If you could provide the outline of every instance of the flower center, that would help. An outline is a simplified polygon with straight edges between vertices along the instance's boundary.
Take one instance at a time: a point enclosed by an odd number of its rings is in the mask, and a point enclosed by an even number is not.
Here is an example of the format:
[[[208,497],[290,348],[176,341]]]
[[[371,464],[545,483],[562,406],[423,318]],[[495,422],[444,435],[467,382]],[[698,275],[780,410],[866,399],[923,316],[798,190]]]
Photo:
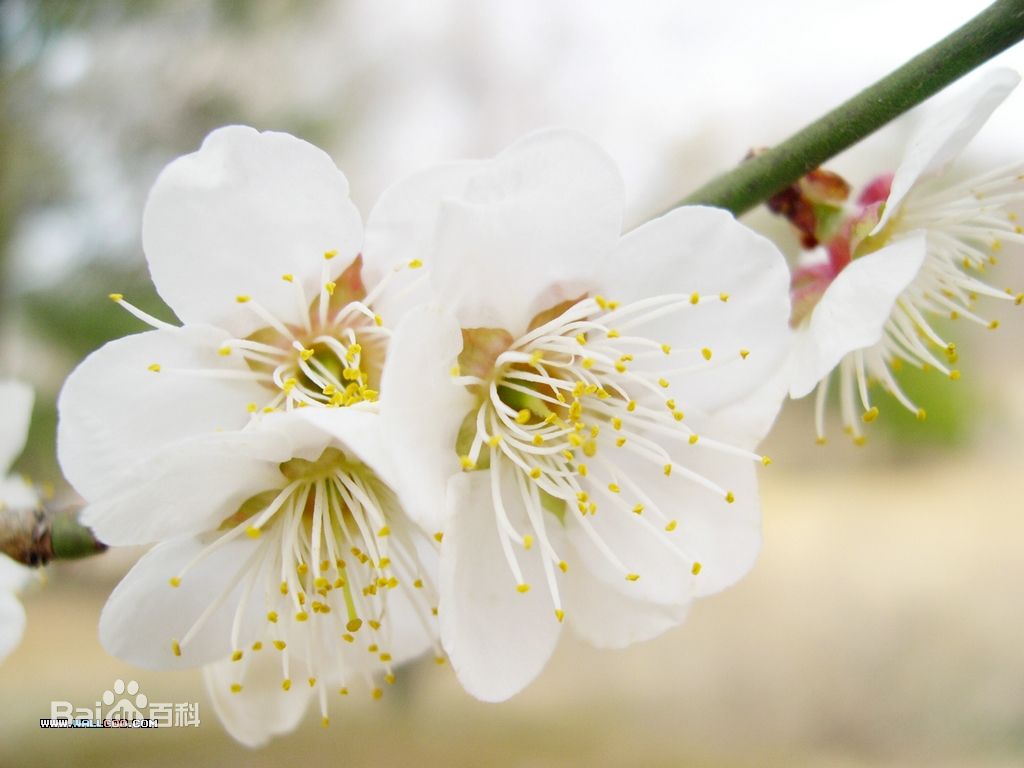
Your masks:
[[[262,651],[266,640],[280,653],[283,690],[290,690],[296,666],[302,667],[307,684],[314,688],[327,670],[333,678],[341,667],[340,694],[348,694],[346,674],[362,673],[377,699],[383,691],[372,683],[371,672],[379,668],[388,683],[394,682],[390,648],[394,639],[388,613],[390,591],[399,590],[430,638],[435,638],[436,593],[413,541],[420,535],[412,526],[406,526],[395,496],[368,467],[329,447],[316,461],[293,459],[280,466],[286,486],[254,495],[220,526],[221,533],[168,582],[178,588],[197,564],[231,541],[245,536],[258,541],[236,578],[218,595],[212,595],[208,607],[180,639],[171,641],[170,650],[177,656],[187,653],[187,646],[225,599],[241,585],[241,598],[234,611],[231,634],[232,661],[239,662],[233,693],[242,691],[250,653]],[[244,650],[241,638],[242,620],[250,600],[262,598],[266,621],[262,638]],[[327,687],[318,683],[322,714],[326,721]],[[300,649],[294,658],[289,649],[295,644]],[[434,641],[436,658],[441,658],[441,651]]]
[[[588,537],[613,567],[628,581],[639,580],[643,564],[625,562],[615,553],[614,542],[605,542],[587,519],[605,508],[609,514],[623,514],[655,532],[684,560],[691,557],[671,536],[680,523],[657,505],[622,465],[624,454],[656,467],[663,476],[699,485],[732,504],[735,495],[709,478],[678,463],[664,446],[673,443],[711,448],[760,460],[755,454],[701,437],[687,425],[681,404],[668,395],[670,375],[706,370],[718,362],[709,348],[676,350],[632,330],[668,314],[690,311],[704,303],[728,301],[728,295],[664,295],[623,306],[600,297],[582,299],[492,355],[493,365],[488,376],[461,375],[468,360],[471,374],[480,372],[478,331],[466,332],[467,347],[460,359],[459,380],[480,396],[479,408],[467,415],[456,446],[465,470],[490,468],[495,513],[505,555],[520,592],[528,591],[512,545],[530,549],[538,541],[557,618],[563,618],[554,569],[567,570],[568,565],[551,544],[546,527],[554,519],[561,526],[569,509],[574,509]],[[500,474],[511,471],[528,516],[530,533],[520,533],[509,519],[502,496]],[[692,573],[698,573],[702,565],[691,558]],[[748,350],[733,352],[746,359]],[[498,332],[486,331],[491,342]]]

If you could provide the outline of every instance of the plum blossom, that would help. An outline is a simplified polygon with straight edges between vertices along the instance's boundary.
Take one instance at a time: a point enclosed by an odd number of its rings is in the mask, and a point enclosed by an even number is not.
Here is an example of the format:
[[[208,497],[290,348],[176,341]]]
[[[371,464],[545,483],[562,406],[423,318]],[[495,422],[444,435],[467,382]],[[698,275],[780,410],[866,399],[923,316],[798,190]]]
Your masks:
[[[620,238],[624,191],[615,163],[590,140],[569,131],[546,131],[521,139],[492,160],[446,165],[414,176],[387,191],[370,217],[366,250],[378,259],[428,259],[435,304],[411,310],[395,330],[382,383],[381,419],[404,481],[397,489],[420,524],[441,538],[440,614],[442,642],[465,689],[482,700],[504,700],[537,676],[555,647],[564,622],[595,646],[619,647],[654,636],[682,621],[692,600],[730,586],[750,568],[761,545],[755,466],[768,461],[752,451],[773,420],[784,393],[777,380],[788,336],[787,269],[776,247],[716,209],[678,209]]]
[[[167,442],[203,432],[241,429],[266,413],[306,406],[374,406],[390,329],[415,297],[417,280],[407,279],[422,262],[386,263],[361,256],[362,222],[349,197],[347,180],[325,152],[292,136],[233,125],[211,132],[197,152],[176,159],[161,172],[150,193],[143,217],[143,247],[157,291],[184,324],[178,327],[149,316],[116,293],[110,297],[154,329],[113,341],[88,357],[70,377],[62,393],[59,447],[69,482],[89,501],[108,490],[99,484]]]
[[[194,437],[172,443],[127,475],[121,493],[93,501],[81,514],[100,539],[158,544],[139,560],[110,596],[99,621],[103,646],[115,657],[152,669],[202,667],[217,711],[234,738],[253,746],[294,728],[311,701],[317,701],[324,726],[328,724],[329,700],[349,694],[350,685],[365,686],[376,699],[383,694],[380,681],[394,682],[394,667],[432,647],[440,659],[436,627],[435,549],[432,542],[403,514],[393,490],[394,475],[379,435],[378,416],[358,409],[300,410],[269,415],[250,430]]]
[[[980,297],[1022,304],[1024,294],[995,287],[984,279],[1006,244],[1024,243],[1017,212],[1024,200],[1023,164],[1018,162],[961,182],[950,181],[946,169],[1021,79],[1013,70],[995,69],[978,79],[973,86],[921,124],[895,174],[878,177],[860,194],[859,207],[828,246],[826,259],[796,270],[793,280],[795,341],[792,359],[791,397],[801,398],[817,388],[815,424],[819,442],[824,442],[824,408],[831,379],[837,373],[843,425],[859,445],[865,441],[861,423],[874,421],[880,411],[870,398],[869,385],[874,380],[908,410],[924,420],[927,412],[905,394],[894,375],[902,363],[938,370],[953,380],[959,379],[958,348],[932,325],[936,318],[964,319],[995,331],[999,322],[984,318],[974,306]]]
[[[27,437],[33,402],[33,393],[30,387],[18,381],[0,381],[0,515],[6,510],[19,510],[35,508],[39,503],[39,497],[34,487],[21,477],[7,476],[11,466],[23,449]],[[32,578],[32,571],[0,553],[0,661],[6,658],[19,644],[25,629],[26,621],[24,609],[16,595]]]

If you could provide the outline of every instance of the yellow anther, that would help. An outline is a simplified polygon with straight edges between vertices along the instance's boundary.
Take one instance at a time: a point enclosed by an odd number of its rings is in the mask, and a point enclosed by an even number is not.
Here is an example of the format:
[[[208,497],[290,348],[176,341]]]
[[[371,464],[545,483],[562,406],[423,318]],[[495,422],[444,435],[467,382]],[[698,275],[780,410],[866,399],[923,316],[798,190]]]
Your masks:
[[[240,650],[235,650],[231,656],[231,660],[234,662],[240,661],[243,657],[243,652]]]
[[[542,446],[545,441],[544,435],[538,433],[533,436],[532,443],[537,446]]]
[[[674,531],[677,527],[678,523],[677,520],[672,520],[667,523],[665,527],[665,531],[670,532]]]
[[[374,314],[374,319],[375,325],[379,327],[383,325],[383,321],[382,317],[378,314]]]
[[[324,284],[324,288],[327,294],[333,296],[337,286],[335,281],[329,281]]]
[[[251,525],[246,528],[246,534],[251,538],[255,539],[261,537],[261,532],[260,528]]]
[[[232,683],[230,687],[230,691],[234,694],[240,693],[242,690],[242,685],[238,683]]]
[[[374,631],[379,630],[381,626],[380,622],[376,620],[368,620],[367,623]]]
[[[171,645],[171,649],[174,656],[179,657],[183,654],[182,653],[181,646],[177,640],[172,640]]]
[[[633,514],[641,515],[645,508],[642,503],[637,503],[632,509]]]
[[[300,353],[300,357],[303,361],[307,361],[312,358],[315,353],[313,349],[308,348],[304,348]],[[328,385],[332,391],[331,393],[323,392],[326,394],[332,394],[334,390],[333,385]],[[326,386],[324,389],[326,390]]]
[[[347,633],[342,634],[342,639],[349,643],[354,643],[355,639],[354,635]]]
[[[377,533],[377,537],[386,537],[390,535],[390,530],[389,526],[385,525],[380,528]]]
[[[284,691],[288,691],[292,688],[292,683],[291,679],[286,678],[282,680],[281,686]]]
[[[278,616],[277,612],[273,611],[269,611],[267,614],[267,620],[271,623],[276,623],[278,620]]]
[[[577,433],[573,432],[568,434],[567,438],[571,445],[576,448],[580,447],[585,443],[584,439]]]
[[[609,306],[607,301],[604,297],[600,295],[596,295],[594,298],[595,301],[602,310],[607,310]]]
[[[422,259],[414,258],[408,262],[408,267],[411,269],[420,269],[423,265]]]
[[[560,570],[565,574],[568,570],[568,565],[565,560],[558,562],[558,566]]]
[[[663,471],[665,475],[666,476],[670,476],[672,471],[672,466],[674,466],[670,463],[664,464]]]
[[[529,475],[532,479],[539,479],[543,473],[539,467],[535,467],[530,470]]]
[[[608,485],[608,490],[613,493],[617,494],[621,492],[621,489],[619,485],[613,482]]]
[[[699,437],[696,433],[689,435],[688,441],[690,445],[693,445],[697,443],[699,439]]]
[[[245,407],[249,413],[254,413],[258,411],[258,405],[255,403],[250,403]]]
[[[669,355],[671,352],[671,346],[668,344],[662,344],[661,349],[665,355]]]
[[[710,361],[712,357],[712,350],[706,347],[701,350],[702,357],[707,361]]]
[[[988,329],[993,330],[997,329],[999,326],[999,321],[997,320],[992,320],[988,325]]]
[[[262,642],[258,641],[257,641],[253,643],[251,647],[253,651],[257,652],[261,650],[262,650],[263,646]]]
[[[620,447],[622,447],[626,444],[627,440],[625,437],[620,437],[615,440],[616,447],[622,448]]]
[[[487,442],[490,447],[494,448],[498,447],[502,440],[502,435],[493,435],[488,438]]]
[[[523,594],[527,593],[530,589],[530,585],[525,583],[521,583],[517,585],[516,589],[519,593]]]
[[[732,491],[728,491],[725,495],[725,502],[732,504],[735,500],[735,496]]]
[[[623,423],[620,417],[612,417],[611,422],[613,429],[618,430],[622,428]]]
[[[586,440],[582,446],[583,453],[588,457],[592,457],[596,454],[597,450],[597,443],[593,440]]]
[[[658,381],[659,386],[663,388],[668,388],[670,384],[669,381],[664,378],[660,378]]]
[[[861,447],[865,445],[867,441],[865,436],[860,435],[855,437],[853,441],[856,446]]]
[[[1024,304],[1024,293],[1021,293],[1016,296],[1014,300],[1014,304],[1018,306],[1022,305],[1023,302]]]
[[[577,472],[582,476],[587,476],[588,472],[588,468],[586,464],[581,463],[577,465]]]
[[[248,303],[251,299],[251,297],[247,295],[237,295],[236,298],[236,302],[240,304]]]
[[[742,359],[747,359],[750,353],[751,352],[747,349],[740,349],[739,353]]]
[[[635,573],[628,573],[625,577],[627,581],[635,582],[640,578],[639,574]]]
[[[413,587],[417,589],[419,589],[423,588],[423,583],[422,579],[418,578],[413,581]]]
[[[697,292],[693,292],[690,297],[690,303],[694,305],[698,304],[700,301],[700,294]]]
[[[720,301],[725,302],[729,300],[730,296],[729,294],[725,292],[720,292],[719,297]]]
[[[218,354],[221,356],[230,356],[232,351],[230,347],[225,346],[218,348]]]
[[[565,614],[563,610],[555,608],[554,613],[556,618],[559,623],[563,622]]]
[[[590,370],[595,364],[595,360],[591,358],[584,358],[581,363],[584,369]]]
[[[443,539],[443,532],[436,532],[433,536],[434,539],[439,543],[441,543]]]
[[[817,436],[815,440],[815,443],[820,446],[823,446],[827,444],[827,439],[823,436]]]
[[[949,374],[949,378],[954,381],[959,380],[961,376],[960,371],[956,369],[952,369]]]
[[[181,577],[175,576],[168,579],[170,586],[176,588],[180,586],[181,582]]]
[[[620,373],[624,373],[628,370],[625,364],[621,362],[616,362],[614,365],[615,370]]]
[[[161,371],[161,365],[157,363],[153,363],[148,366],[148,370],[155,373]]]
[[[701,572],[702,568],[702,564],[696,561],[692,564],[691,571],[692,575],[696,576]]]
[[[327,251],[323,255],[324,260],[330,260],[336,257],[338,252],[332,249]]]
[[[294,275],[290,273],[286,273],[281,276],[283,281],[290,283],[294,282]]]
[[[295,620],[301,622],[307,621],[309,617],[307,612],[303,611],[300,611],[295,614]]]
[[[530,419],[532,414],[530,410],[526,408],[522,408],[517,414],[515,418],[515,421],[520,424],[526,424]]]
[[[608,338],[619,338],[621,334],[619,330],[615,329],[610,329],[605,336]]]
[[[863,413],[862,418],[865,423],[870,423],[877,419],[879,414],[879,410],[876,406],[872,406],[872,407]]]
[[[310,688],[315,687],[315,685],[317,681],[315,677],[309,677],[307,681]]]
[[[461,369],[459,365],[455,363],[452,367],[449,372],[452,377],[458,377],[461,373]]]
[[[916,415],[917,420],[922,421],[926,420],[927,416],[927,412],[922,408],[918,408]]]
[[[460,461],[461,465],[464,470],[471,470],[475,468],[475,463],[469,455],[460,456]]]
[[[543,359],[543,350],[536,350],[531,353],[530,360],[530,364],[533,366],[537,366]]]
[[[112,293],[108,295],[109,299],[116,303],[123,301],[124,297],[123,294],[117,293]]]
[[[666,400],[666,407],[671,411],[675,410],[676,406],[676,400],[669,398],[671,399]]]
[[[286,642],[282,640],[275,640],[272,641],[275,648],[279,651],[284,651],[287,646]]]
[[[773,463],[771,458],[766,455],[761,458],[762,465],[767,467]]]
[[[392,685],[395,683],[396,679],[395,674],[391,673],[386,674],[384,679],[387,684]],[[382,661],[384,656],[388,655],[387,654],[382,655]]]
[[[360,618],[351,618],[346,624],[346,629],[350,632],[354,633],[358,631],[361,627],[363,622]]]
[[[523,543],[524,549],[528,550],[532,548],[533,544],[533,537],[530,535],[525,535],[523,538]]]
[[[626,408],[627,412],[634,412],[637,406],[637,402],[634,400],[628,400]]]
[[[299,575],[304,575],[309,571],[309,567],[305,562],[301,562],[296,566],[296,570]]]
[[[575,339],[579,345],[586,345],[587,341],[586,335],[583,333],[579,333],[575,335]]]
[[[327,716],[323,716],[321,720],[321,724],[323,728],[325,728],[329,727],[329,719]]]
[[[372,698],[375,700],[380,700],[383,695],[383,690],[379,688],[374,688],[372,692]]]
[[[681,410],[677,410],[672,413],[673,418],[677,421],[682,421],[685,416],[684,412],[680,411]]]

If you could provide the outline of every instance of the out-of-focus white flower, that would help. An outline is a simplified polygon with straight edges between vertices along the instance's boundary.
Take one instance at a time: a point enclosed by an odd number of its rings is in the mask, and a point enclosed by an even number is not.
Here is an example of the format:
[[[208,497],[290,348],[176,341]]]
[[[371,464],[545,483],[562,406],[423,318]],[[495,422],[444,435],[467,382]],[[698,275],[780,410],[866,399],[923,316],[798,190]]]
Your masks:
[[[859,445],[864,439],[860,423],[873,421],[880,411],[870,401],[869,383],[874,380],[921,420],[927,414],[902,391],[893,373],[901,363],[934,368],[956,381],[957,345],[944,339],[931,324],[935,317],[962,318],[995,330],[998,323],[981,317],[973,307],[979,296],[1022,303],[1024,295],[992,286],[982,278],[1006,243],[1024,243],[1017,211],[1024,202],[1023,163],[1001,168],[963,182],[950,182],[944,175],[949,165],[1021,79],[1014,71],[999,69],[989,72],[920,127],[895,175],[876,178],[859,197],[860,207],[829,246],[827,260],[795,271],[793,283],[795,337],[790,395],[799,399],[817,388],[816,426],[819,442],[824,442],[824,405],[832,373],[837,367],[843,425]]]
[[[28,432],[33,402],[32,388],[18,381],[1,381],[0,386],[0,511],[32,509],[38,505],[39,499],[33,486],[20,477],[7,476],[9,469],[24,447]],[[0,553],[0,661],[6,658],[19,643],[24,632],[26,620],[24,609],[16,595],[32,577],[32,571]]]
[[[352,682],[367,684],[376,699],[383,693],[374,678],[394,679],[393,667],[433,646],[438,657],[433,543],[406,518],[392,489],[394,476],[379,436],[378,415],[354,409],[305,410],[269,415],[250,431],[205,435],[173,443],[127,475],[121,493],[92,502],[81,515],[101,540],[157,542],[114,590],[100,618],[100,637],[107,651],[126,661],[157,670],[202,666],[217,710],[230,732],[243,743],[257,745],[294,727],[311,699],[317,700],[326,726],[329,699],[347,694]]]
[[[100,478],[110,479],[167,442],[204,432],[239,429],[266,412],[304,406],[342,406],[375,402],[389,330],[412,300],[417,280],[395,280],[397,273],[421,266],[420,260],[398,265],[361,257],[362,223],[350,199],[346,178],[323,151],[292,136],[232,125],[212,132],[197,152],[176,159],[163,170],[151,191],[144,214],[143,235],[145,253],[157,291],[185,324],[179,328],[151,317],[112,293],[111,298],[155,329],[113,341],[88,357],[69,378],[62,394],[58,446],[68,479],[86,499],[93,500],[110,488],[100,485]]]
[[[654,636],[681,621],[692,599],[727,587],[750,569],[761,542],[753,447],[774,419],[785,388],[764,386],[780,368],[788,332],[787,269],[775,246],[716,209],[679,209],[619,239],[624,195],[617,169],[600,148],[573,132],[552,131],[529,135],[490,161],[444,166],[413,177],[387,191],[370,218],[366,252],[395,259],[428,258],[438,306],[412,310],[395,331],[382,384],[381,417],[401,470],[408,509],[441,537],[440,613],[443,644],[464,687],[479,699],[498,700],[512,696],[537,675],[551,654],[565,619],[583,638],[599,646],[622,646]]]

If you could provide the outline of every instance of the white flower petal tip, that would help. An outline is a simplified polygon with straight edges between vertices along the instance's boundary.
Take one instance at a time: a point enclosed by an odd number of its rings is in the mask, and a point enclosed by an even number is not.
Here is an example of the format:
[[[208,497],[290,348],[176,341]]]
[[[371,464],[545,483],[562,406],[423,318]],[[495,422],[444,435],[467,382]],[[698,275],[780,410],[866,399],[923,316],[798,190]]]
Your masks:
[[[941,172],[964,148],[983,126],[998,106],[1004,101],[1020,82],[1020,75],[1011,69],[997,68],[985,71],[975,78],[951,100],[937,108],[919,127],[909,145],[904,159],[894,175],[890,193],[881,217],[871,234],[880,233],[900,208],[904,200],[914,187],[927,176]]]
[[[14,461],[23,450],[28,433],[34,399],[32,388],[27,384],[13,380],[0,381],[0,477],[7,473]]]
[[[248,296],[275,316],[297,322],[293,289],[282,283],[281,276],[290,273],[308,297],[319,293],[325,253],[336,255],[327,268],[327,280],[336,275],[355,258],[362,244],[362,224],[350,199],[347,181],[326,152],[289,134],[257,131],[249,127],[231,126],[212,131],[197,152],[179,158],[165,168],[151,190],[143,218],[143,242],[153,279],[162,297],[184,322],[215,324],[243,337],[266,324],[249,308],[236,303],[236,297]]]

